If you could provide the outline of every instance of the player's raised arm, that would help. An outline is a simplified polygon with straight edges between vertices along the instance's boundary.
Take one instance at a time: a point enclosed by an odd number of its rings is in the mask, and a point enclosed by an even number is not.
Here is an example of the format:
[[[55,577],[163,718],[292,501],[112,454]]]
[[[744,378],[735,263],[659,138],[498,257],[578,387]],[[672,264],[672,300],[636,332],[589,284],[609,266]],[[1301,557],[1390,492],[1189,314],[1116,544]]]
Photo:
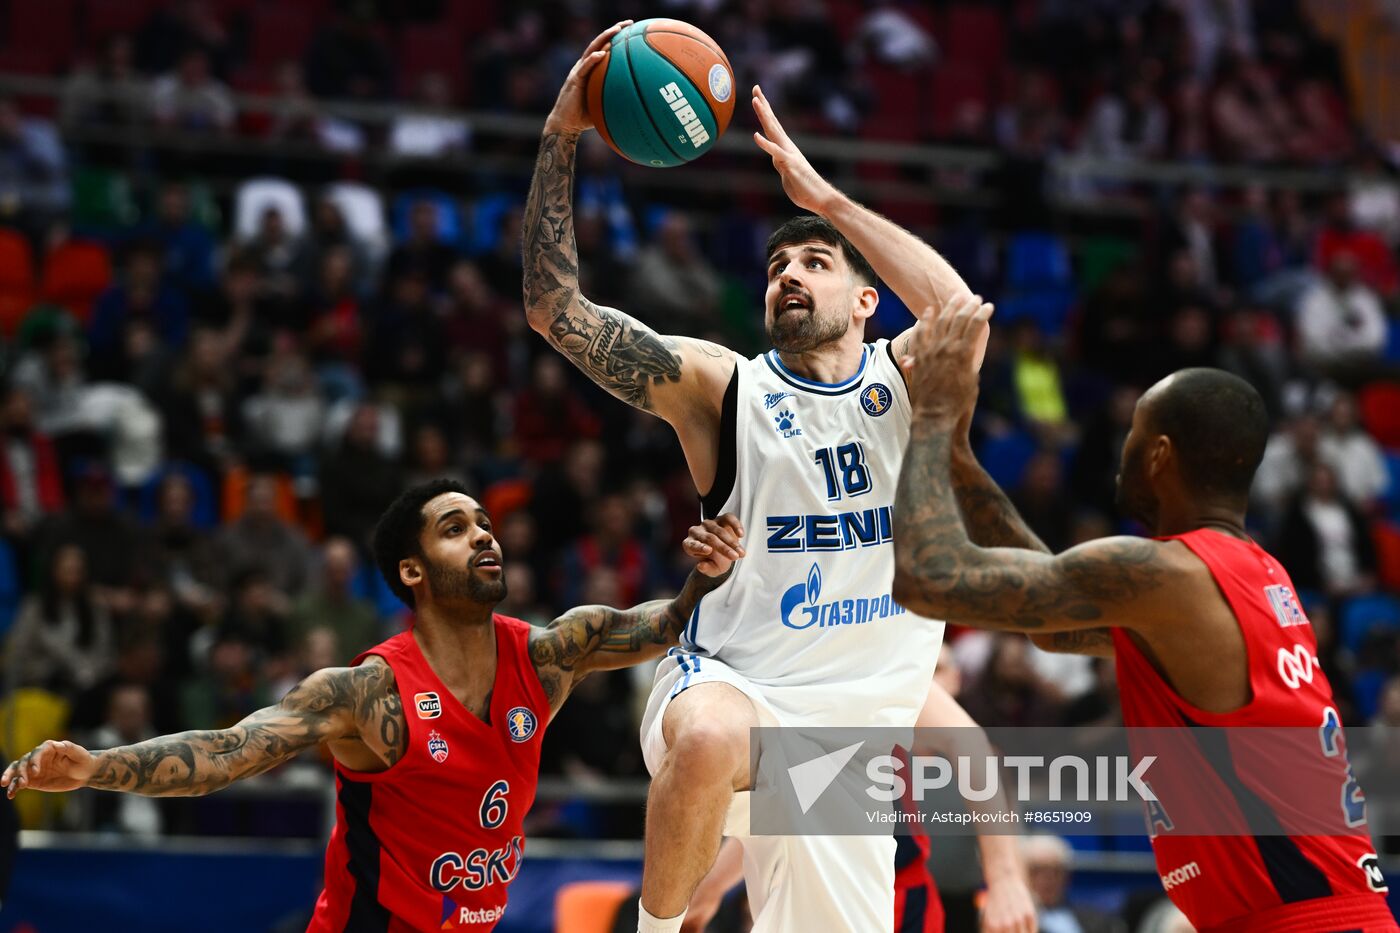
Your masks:
[[[968,398],[977,392],[973,357],[977,334],[991,310],[972,298],[940,314],[927,308],[909,358],[904,361],[914,407],[910,441],[901,472],[894,513],[895,599],[913,611],[963,621],[979,627],[1043,633],[1139,623],[1169,615],[1173,597],[1171,584],[1183,574],[1176,557],[1158,542],[1124,536],[1091,542],[1058,555],[1015,549],[978,547],[969,537],[953,491],[951,472],[952,435]]]
[[[577,250],[574,231],[572,192],[578,138],[593,125],[585,106],[585,82],[590,71],[603,59],[612,36],[631,21],[623,21],[597,36],[572,69],[545,124],[540,149],[525,210],[522,247],[524,300],[530,325],[596,383],[628,404],[657,414],[678,428],[707,415],[717,420],[722,398],[737,357],[731,351],[702,340],[659,335],[645,324],[620,311],[591,302],[579,292]]]
[[[553,711],[557,711],[576,682],[589,672],[630,666],[659,656],[676,643],[700,598],[727,581],[733,562],[744,556],[742,526],[733,514],[725,514],[692,527],[682,546],[698,562],[679,594],[671,600],[654,600],[623,611],[603,606],[586,606],[572,609],[546,627],[531,634],[530,653]]]
[[[275,705],[259,710],[227,730],[191,731],[159,737],[135,744],[92,752],[69,741],[48,741],[9,765],[0,780],[11,798],[21,789],[58,792],[87,788],[127,792],[147,796],[199,796],[222,789],[234,781],[260,774],[325,740],[357,736],[389,767],[403,754],[406,739],[401,704],[392,672],[386,664],[372,660],[358,667],[323,669],[310,675]]]
[[[788,196],[797,206],[826,218],[866,257],[877,274],[911,310],[927,307],[943,308],[972,294],[969,288],[954,268],[929,245],[898,225],[852,200],[819,175],[783,128],[761,88],[753,86],[753,106],[763,131],[753,135],[758,146],[771,157]],[[897,357],[907,352],[911,331],[906,331],[894,340]]]

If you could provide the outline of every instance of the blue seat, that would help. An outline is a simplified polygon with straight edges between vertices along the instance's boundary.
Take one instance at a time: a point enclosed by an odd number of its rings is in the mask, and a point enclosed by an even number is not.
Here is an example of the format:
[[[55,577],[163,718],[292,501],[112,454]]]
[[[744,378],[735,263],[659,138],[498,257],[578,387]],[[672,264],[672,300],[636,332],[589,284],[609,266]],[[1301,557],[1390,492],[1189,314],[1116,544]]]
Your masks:
[[[1357,724],[1363,725],[1375,716],[1379,706],[1380,696],[1391,675],[1387,671],[1371,669],[1357,672],[1352,679],[1352,695],[1355,703]]]
[[[1393,319],[1388,322],[1388,338],[1383,357],[1389,362],[1400,362],[1400,321]]]
[[[1382,501],[1392,517],[1400,518],[1400,451],[1386,450],[1384,456],[1389,478],[1388,484],[1382,495]]]
[[[982,444],[978,452],[979,461],[992,479],[1004,489],[1010,490],[1018,486],[1026,466],[1037,450],[1036,442],[1030,435],[1019,431],[1013,431],[1006,434],[988,437]]]
[[[1043,333],[1048,336],[1058,336],[1062,331],[1075,298],[1073,289],[1051,286],[1047,286],[1032,290],[1008,290],[996,303],[997,312],[993,323],[1005,325],[1024,318],[1034,319]]]
[[[395,242],[403,242],[408,238],[410,213],[417,203],[427,201],[433,204],[437,212],[438,240],[455,246],[462,241],[464,228],[458,203],[452,195],[435,189],[418,189],[402,193],[394,199],[392,210],[392,228]]]
[[[1346,602],[1340,613],[1340,632],[1342,645],[1355,652],[1365,641],[1372,631],[1378,630],[1400,632],[1400,599],[1383,594],[1354,597]]]
[[[1006,282],[1009,287],[1019,289],[1036,289],[1048,287],[1067,288],[1072,285],[1072,273],[1068,249],[1060,239],[1052,234],[1040,232],[1028,232],[1014,235],[1008,245],[1006,272]]]
[[[4,639],[14,621],[22,595],[22,586],[15,556],[8,542],[0,537],[0,642]]]
[[[495,194],[486,196],[476,201],[472,208],[467,252],[474,256],[484,255],[495,250],[502,236],[515,235],[502,230],[502,223],[507,213],[520,202],[512,196],[505,194]]]

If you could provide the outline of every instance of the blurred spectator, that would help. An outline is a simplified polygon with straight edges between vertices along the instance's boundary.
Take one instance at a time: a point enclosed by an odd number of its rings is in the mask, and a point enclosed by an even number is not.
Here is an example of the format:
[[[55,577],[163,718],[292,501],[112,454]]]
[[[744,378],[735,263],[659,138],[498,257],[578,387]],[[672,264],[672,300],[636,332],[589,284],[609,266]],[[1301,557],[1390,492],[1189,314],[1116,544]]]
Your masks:
[[[561,359],[555,354],[541,354],[533,363],[531,384],[517,396],[515,403],[515,445],[518,453],[530,461],[545,463],[557,462],[573,442],[598,436],[600,429],[600,421],[569,388],[567,374]]]
[[[137,38],[137,62],[143,72],[161,72],[174,68],[191,47],[200,49],[216,63],[215,70],[221,73],[227,68],[230,38],[218,5],[210,0],[177,0],[172,3],[159,5],[141,29]]]
[[[380,415],[373,405],[363,404],[356,407],[338,450],[321,461],[320,487],[324,524],[327,534],[345,536],[362,548],[367,548],[370,534],[381,513],[400,491],[404,482],[398,464],[381,452],[378,442]]]
[[[1195,930],[1188,919],[1174,903],[1164,897],[1159,899],[1144,912],[1142,917],[1135,929],[1134,933],[1195,933]]]
[[[500,435],[501,414],[499,400],[500,387],[493,372],[492,360],[483,353],[472,352],[464,355],[457,362],[454,375],[444,392],[442,421],[458,444],[458,459],[466,466],[475,467],[496,454]]]
[[[1070,904],[1066,899],[1070,883],[1072,849],[1061,837],[1045,835],[1026,835],[1021,838],[1021,850],[1028,874],[1028,882],[1038,906],[1038,920],[1041,933],[1125,933],[1126,929],[1122,922],[1091,907]]]
[[[258,571],[271,587],[284,595],[300,593],[309,575],[309,545],[303,532],[279,516],[277,476],[270,473],[255,473],[248,477],[245,510],[241,517],[222,527],[216,537],[214,546],[219,557],[219,571],[225,584],[252,571]]]
[[[321,546],[321,563],[318,583],[295,602],[291,618],[291,635],[294,643],[301,643],[319,628],[329,630],[333,635],[336,655],[329,666],[347,664],[357,655],[379,641],[378,618],[373,604],[355,595],[353,587],[359,568],[356,550],[352,542],[343,537],[332,537]]]
[[[1296,125],[1287,104],[1280,95],[1265,66],[1257,60],[1237,55],[1223,65],[1211,101],[1212,126],[1221,152],[1228,159],[1246,162],[1275,162],[1288,158],[1299,141]]]
[[[1265,515],[1281,513],[1295,495],[1302,491],[1311,473],[1313,465],[1319,461],[1321,429],[1319,418],[1305,411],[1286,423],[1269,437],[1260,466],[1256,472],[1251,495]]]
[[[269,307],[281,326],[299,332],[306,326],[306,313],[301,295],[312,278],[311,257],[306,241],[289,231],[284,217],[278,209],[269,206],[262,214],[257,234],[246,246],[245,255],[255,264],[259,278],[259,296]]]
[[[593,601],[585,598],[585,592],[596,575],[604,569],[611,574],[619,601],[607,605],[634,606],[648,599],[656,583],[656,558],[635,533],[636,516],[629,498],[620,492],[609,492],[590,508],[590,529],[564,554],[560,569],[561,584],[559,594],[563,604],[578,605]]]
[[[1211,119],[1205,87],[1199,80],[1187,76],[1177,83],[1172,100],[1172,109],[1170,155],[1187,163],[1208,161],[1211,156]]]
[[[939,51],[936,41],[915,19],[893,2],[876,2],[857,26],[856,39],[860,51],[869,50],[873,60],[908,71],[913,71],[930,66],[936,61]]]
[[[100,590],[100,595],[114,608],[125,608],[135,576],[138,533],[132,521],[119,507],[112,475],[104,466],[94,461],[79,464],[70,509],[54,516],[41,527],[39,534],[40,555],[56,553],[58,548],[70,544],[79,545],[85,558],[86,577]]]
[[[219,576],[215,565],[217,558],[210,533],[194,524],[195,493],[190,480],[181,472],[172,471],[161,480],[157,490],[155,522],[145,535],[141,558],[149,578],[157,586],[168,587],[179,606],[203,615],[218,606],[220,596],[211,584]]]
[[[152,118],[159,127],[178,129],[185,132],[226,132],[232,129],[237,111],[229,90],[211,74],[208,54],[200,48],[192,48],[181,55],[177,69],[158,78],[152,83],[150,103]]]
[[[1243,305],[1230,310],[1219,328],[1220,348],[1217,365],[1245,379],[1259,391],[1270,414],[1275,417],[1281,412],[1284,390],[1294,368],[1284,329],[1276,316],[1264,308],[1253,305]]]
[[[619,262],[631,262],[638,250],[638,234],[631,207],[628,203],[618,171],[618,160],[597,133],[587,134],[580,139],[578,153],[578,176],[574,198],[576,223],[586,217],[596,218],[605,236],[609,255]],[[584,248],[580,242],[580,259],[583,259]],[[602,286],[601,277],[595,275],[594,280]]]
[[[161,249],[155,242],[137,241],[127,248],[123,278],[98,299],[88,331],[92,371],[95,377],[130,381],[133,374],[127,339],[129,329],[140,325],[148,326],[165,347],[175,350],[183,347],[187,334],[189,312],[184,293],[163,281]]]
[[[306,84],[317,97],[336,99],[356,98],[367,99],[386,97],[390,86],[390,60],[386,50],[376,34],[376,25],[370,17],[356,13],[336,13],[315,35],[305,60]]]
[[[689,217],[678,211],[669,211],[661,220],[650,243],[640,250],[632,280],[631,302],[635,307],[647,309],[648,321],[667,332],[692,333],[708,327],[714,319],[722,285],[718,274],[697,248]]]
[[[28,392],[36,425],[41,432],[54,436],[73,430],[81,419],[80,409],[86,386],[77,325],[65,312],[53,317],[53,326],[35,334],[29,350],[23,353],[13,369],[12,382]]]
[[[1306,489],[1294,502],[1285,516],[1275,547],[1280,562],[1288,568],[1290,576],[1299,589],[1323,591],[1335,599],[1374,591],[1376,558],[1368,526],[1354,505],[1339,495],[1335,471],[1327,463],[1317,462],[1312,466]]]
[[[110,695],[105,719],[86,741],[93,748],[107,748],[138,743],[156,735],[151,715],[151,698],[145,687],[139,684],[126,684],[114,688]],[[92,808],[91,829],[140,836],[155,836],[160,834],[164,822],[159,801],[154,798],[131,794],[107,794],[89,791],[86,795]]]
[[[3,508],[3,534],[21,545],[45,517],[58,513],[64,507],[64,493],[58,460],[52,443],[47,436],[35,428],[28,391],[18,386],[10,386],[4,393],[0,416],[0,426],[4,439],[4,450],[0,460],[0,504]]]
[[[1361,426],[1354,397],[1348,392],[1338,391],[1330,404],[1318,444],[1319,456],[1335,470],[1340,490],[1345,498],[1363,510],[1368,508],[1389,486],[1390,478],[1381,447]]]
[[[184,684],[181,696],[182,717],[189,728],[212,729],[227,728],[272,701],[266,681],[260,674],[252,647],[241,633],[234,629],[222,628],[215,633],[207,649],[207,667]]]
[[[1072,429],[1067,420],[1068,411],[1062,388],[1059,364],[1049,349],[1036,319],[1026,317],[1011,324],[1013,345],[1010,372],[1018,416],[1052,445],[1066,439],[1066,432]]]
[[[87,66],[78,68],[68,79],[63,92],[60,121],[67,130],[88,127],[129,128],[145,122],[148,113],[150,91],[146,80],[134,67],[134,48],[130,36],[114,34],[105,39],[95,67]]]
[[[69,203],[68,168],[66,152],[53,124],[41,118],[22,116],[14,101],[0,97],[0,220],[38,230],[67,208]]]
[[[519,338],[510,332],[512,322],[520,319],[518,314],[512,314],[510,306],[491,290],[476,264],[460,258],[450,268],[447,286],[447,306],[445,330],[454,354],[479,353],[498,361],[494,371],[505,377],[512,365],[510,352],[518,348]]]
[[[158,404],[162,412],[166,447],[169,456],[195,464],[212,476],[221,476],[234,457],[241,424],[237,406],[236,381],[225,342],[220,333],[206,326],[194,329],[187,352],[177,365],[168,384],[158,395]]]
[[[316,379],[307,360],[288,339],[268,358],[262,391],[248,398],[242,405],[248,451],[252,456],[269,455],[297,477],[312,477],[315,473],[314,453],[323,427],[325,405],[317,390]]]
[[[1081,692],[1066,705],[1062,715],[1061,725],[1080,728],[1099,726],[1122,727],[1123,722],[1114,661],[1109,658],[1090,658],[1080,655],[1060,655],[1085,659],[1089,662],[1090,683],[1088,689]],[[1051,654],[1041,651],[1042,656]]]
[[[1210,302],[1220,277],[1221,259],[1217,245],[1215,206],[1211,194],[1202,188],[1192,188],[1172,202],[1177,208],[1168,221],[1164,245],[1169,261],[1168,275],[1170,288],[1175,290],[1174,300],[1179,303],[1189,300]],[[1183,257],[1189,257],[1189,264]]]
[[[437,205],[428,199],[415,202],[409,212],[408,238],[394,248],[389,257],[386,277],[389,282],[399,282],[406,274],[413,273],[425,276],[431,288],[436,291],[442,290],[446,283],[448,272],[458,257],[457,251],[441,239]]]
[[[313,265],[324,276],[326,257],[333,252],[343,250],[348,254],[350,273],[350,286],[358,299],[368,296],[375,288],[374,274],[378,271],[376,257],[371,255],[370,245],[357,237],[350,227],[340,205],[327,193],[316,200],[312,215],[309,236]]]
[[[1348,252],[1337,252],[1331,255],[1326,273],[1301,297],[1297,312],[1297,326],[1299,349],[1304,361],[1319,372],[1340,379],[1353,379],[1365,373],[1365,364],[1377,361],[1387,340],[1387,323],[1379,296],[1358,277],[1358,267],[1355,255]]]
[[[452,95],[447,78],[442,74],[434,72],[423,75],[420,80],[419,93],[420,108],[402,113],[394,119],[389,129],[388,144],[390,152],[399,157],[426,159],[438,159],[460,154],[468,148],[470,137],[469,127],[465,120],[449,114],[452,103]]]
[[[1021,636],[998,633],[994,636],[990,654],[981,672],[966,689],[962,704],[978,723],[997,723],[1009,726],[1046,726],[1056,724],[1060,718],[1061,696],[1057,687],[1042,681],[1030,661],[1029,654],[1034,650],[1027,639]]]
[[[466,472],[454,464],[448,440],[442,428],[438,424],[426,423],[418,426],[413,432],[409,450],[410,455],[409,468],[404,480],[405,484],[414,485],[440,478],[453,479],[469,487],[473,485]]]
[[[1150,81],[1142,76],[1134,76],[1121,91],[1109,90],[1099,100],[1092,110],[1081,140],[1081,147],[1087,154],[1108,158],[1156,159],[1164,152],[1167,140],[1167,112],[1156,97]]]
[[[1069,548],[1072,513],[1071,506],[1061,492],[1063,485],[1060,455],[1050,450],[1040,450],[1026,465],[1019,484],[1012,494],[1012,499],[1017,509],[1030,527],[1055,554]]]
[[[1329,198],[1326,203],[1324,223],[1317,237],[1313,264],[1323,272],[1331,271],[1340,255],[1349,255],[1354,262],[1356,275],[1361,282],[1384,298],[1390,299],[1400,293],[1400,266],[1384,240],[1374,231],[1357,227],[1353,220],[1348,197],[1344,194],[1338,194]]]
[[[1376,232],[1392,249],[1400,243],[1400,184],[1396,180],[1393,166],[1386,163],[1375,146],[1367,146],[1362,149],[1359,163],[1349,176],[1349,214],[1357,228]]]
[[[431,300],[429,279],[422,269],[411,267],[390,282],[390,295],[374,315],[370,340],[365,349],[365,373],[371,380],[386,383],[399,393],[399,399],[410,404],[427,404],[432,402],[438,385],[446,371],[447,349],[446,328]]]
[[[563,545],[588,531],[585,519],[591,506],[601,497],[606,456],[603,446],[595,439],[574,442],[557,461],[544,461],[548,465],[536,483],[530,506],[542,554],[551,555]]]
[[[275,681],[291,661],[287,654],[295,647],[288,590],[279,588],[262,568],[251,564],[243,564],[243,569],[236,573],[230,587],[231,601],[221,625],[221,632],[234,634],[255,652],[262,676],[270,682]]]
[[[1004,149],[1020,156],[1042,158],[1061,145],[1065,131],[1064,117],[1057,100],[1053,79],[1042,70],[1029,70],[1020,77],[1014,96],[998,110],[995,121],[996,142]]]
[[[214,258],[216,244],[209,230],[194,217],[190,185],[177,181],[169,181],[162,185],[157,202],[156,215],[151,222],[138,229],[142,237],[160,244],[163,250],[163,271],[165,280],[189,294],[214,286]]]
[[[1292,147],[1300,160],[1322,165],[1336,164],[1350,156],[1355,148],[1353,134],[1346,115],[1345,105],[1329,84],[1316,77],[1309,77],[1300,82],[1295,90],[1293,101],[1299,137]]]
[[[91,585],[85,553],[79,545],[70,543],[59,546],[46,564],[38,592],[25,597],[7,641],[7,682],[14,687],[39,687],[71,700],[106,675],[115,658],[115,633],[108,610]]]
[[[1228,52],[1247,57],[1253,54],[1253,29],[1250,3],[1245,0],[1174,0],[1173,5],[1180,13],[1189,43],[1191,60],[1198,77],[1208,80],[1214,72],[1218,58]]]
[[[363,389],[357,366],[363,354],[363,329],[360,304],[354,289],[352,255],[349,246],[339,245],[325,249],[320,256],[319,280],[312,298],[312,315],[306,337],[306,345],[316,365],[322,391],[331,404],[343,398],[357,398]]]

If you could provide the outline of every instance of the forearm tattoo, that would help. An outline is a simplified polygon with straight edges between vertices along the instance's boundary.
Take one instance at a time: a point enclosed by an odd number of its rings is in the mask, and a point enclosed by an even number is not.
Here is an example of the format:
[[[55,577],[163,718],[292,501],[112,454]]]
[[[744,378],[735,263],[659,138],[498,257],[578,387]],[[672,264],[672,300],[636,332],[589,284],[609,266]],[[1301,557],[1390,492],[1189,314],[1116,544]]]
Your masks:
[[[238,780],[260,774],[329,738],[357,735],[391,766],[405,752],[406,732],[401,702],[390,668],[383,663],[368,663],[359,667],[318,671],[289,692],[277,705],[260,710],[229,729],[185,732],[94,753],[98,766],[87,786],[153,796],[183,796],[208,794]]]
[[[571,610],[546,628],[532,633],[529,650],[552,710],[559,707],[576,681],[589,671],[627,666],[662,654],[667,647],[676,644],[693,610],[703,596],[723,583],[729,576],[710,577],[693,570],[680,594],[670,600],[654,600],[624,611],[602,606],[586,606]]]
[[[969,537],[973,543],[983,547],[1001,547],[1027,549],[1049,554],[1050,550],[1029,527],[1004,492],[992,479],[969,452],[952,458],[951,475],[954,493]]]
[[[1094,622],[1162,585],[1166,577],[1157,545],[1148,540],[1124,538],[1101,542],[1054,557],[1025,550],[979,548],[968,536],[952,485],[949,431],[923,419],[915,419],[897,490],[894,523],[896,581],[906,604],[978,626],[1011,629],[1038,629],[1049,623]]]
[[[652,410],[651,390],[654,385],[680,381],[682,360],[674,340],[661,337],[640,322],[616,310],[595,305],[579,293],[578,264],[571,199],[577,136],[553,133],[543,137],[526,205],[522,234],[524,300],[529,318],[546,333],[547,339],[598,385],[637,408]]]

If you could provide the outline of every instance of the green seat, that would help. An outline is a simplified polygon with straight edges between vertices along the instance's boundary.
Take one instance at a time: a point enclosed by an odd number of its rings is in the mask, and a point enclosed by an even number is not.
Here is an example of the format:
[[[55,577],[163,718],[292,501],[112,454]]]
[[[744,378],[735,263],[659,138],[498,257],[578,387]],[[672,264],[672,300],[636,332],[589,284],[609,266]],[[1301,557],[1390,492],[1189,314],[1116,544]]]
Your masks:
[[[113,228],[129,225],[135,221],[138,214],[129,181],[125,174],[105,169],[85,166],[77,169],[73,175],[72,186],[73,220],[78,226],[93,228]]]
[[[1133,241],[1111,236],[1096,236],[1087,238],[1082,242],[1080,251],[1081,279],[1084,293],[1092,292],[1113,272],[1136,259],[1138,251],[1137,245]]]

